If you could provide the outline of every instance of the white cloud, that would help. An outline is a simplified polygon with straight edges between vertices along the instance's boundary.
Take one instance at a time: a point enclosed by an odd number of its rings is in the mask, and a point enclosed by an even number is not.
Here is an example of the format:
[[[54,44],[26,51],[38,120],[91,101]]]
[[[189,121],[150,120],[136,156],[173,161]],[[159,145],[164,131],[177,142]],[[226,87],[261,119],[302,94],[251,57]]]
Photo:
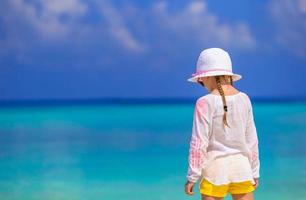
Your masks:
[[[68,35],[71,28],[70,24],[72,20],[76,20],[86,14],[87,10],[86,4],[85,4],[79,0],[64,0],[66,1],[56,0],[32,1],[31,2],[22,0],[11,0],[10,3],[13,9],[18,15],[29,23],[39,32],[42,37],[50,39],[51,38],[59,38],[59,36],[63,36]],[[61,18],[66,16],[69,20],[65,23],[61,22]]]
[[[300,10],[302,13],[306,13],[306,1],[304,0],[299,0],[298,4],[299,2],[299,6]]]
[[[214,44],[223,46],[228,47],[240,49],[252,49],[256,47],[256,43],[255,39],[252,35],[250,30],[247,24],[243,22],[231,23],[222,23],[217,15],[210,13],[208,9],[205,1],[192,1],[183,8],[183,9],[176,12],[171,12],[166,1],[156,2],[152,8],[157,21],[162,22],[159,24],[166,29],[171,31],[175,34],[182,38],[189,40],[193,39],[204,45]]]
[[[187,46],[197,48],[195,44],[201,46],[218,45],[224,47],[241,49],[243,50],[256,48],[256,42],[247,24],[243,22],[236,22],[232,23],[222,22],[217,15],[210,12],[205,1],[189,1],[180,9],[173,10],[170,6],[173,6],[167,1],[161,1],[155,2],[150,6],[144,8],[129,2],[124,4],[119,4],[115,6],[111,1],[103,0],[96,0],[90,1],[99,16],[94,23],[88,23],[86,17],[90,16],[93,8],[89,6],[89,2],[78,0],[43,0],[45,1],[35,0],[28,1],[22,0],[8,0],[10,13],[0,15],[8,21],[6,28],[9,35],[14,35],[12,37],[0,42],[13,51],[14,46],[18,46],[21,57],[23,52],[28,52],[30,40],[39,46],[40,42],[39,39],[44,39],[44,41],[58,46],[62,45],[61,40],[77,46],[86,44],[88,48],[95,45],[106,45],[103,48],[126,53],[146,53],[151,52],[162,54],[161,60],[165,60],[164,55],[177,50],[182,46]],[[21,30],[29,31],[27,33],[20,32]],[[12,27],[17,23],[19,27]],[[39,36],[33,40],[33,36]],[[14,41],[19,44],[13,45]],[[25,55],[24,58],[29,56]]]
[[[67,0],[63,1],[55,0],[45,0],[43,6],[44,4],[44,8],[48,14],[55,16],[59,16],[61,14],[65,13],[69,14],[73,16],[77,16],[82,15],[86,13],[87,9],[86,5],[80,1],[74,0]]]
[[[196,2],[191,2],[188,6],[188,8],[187,8],[189,12],[194,14],[198,14],[202,12],[205,12],[206,10],[206,4],[202,1],[194,1]]]
[[[135,37],[134,38],[131,32],[128,28],[125,23],[124,18],[118,10],[108,2],[106,1],[101,1],[100,4],[101,13],[103,14],[107,21],[108,30],[113,37],[120,42],[123,46],[129,50],[131,50],[137,52],[142,52],[146,50],[145,44],[141,44]]]
[[[157,3],[153,4],[153,9],[157,11],[158,12],[165,12],[168,6],[168,4],[164,1],[158,1],[160,2],[155,2]]]
[[[286,48],[290,51],[301,57],[306,58],[306,47],[305,49],[306,39],[305,37],[306,33],[306,5],[305,1],[297,0],[284,0],[280,1],[276,0],[271,0],[268,6],[272,18],[276,25],[276,39],[279,44]]]
[[[112,4],[105,1],[95,1],[94,3],[100,7],[100,14],[104,16],[107,24],[99,24],[96,26],[91,26],[85,23],[80,22],[80,19],[88,14],[89,10],[88,5],[85,1],[77,0],[47,0],[41,1],[35,0],[31,1],[17,0],[11,0],[10,4],[13,11],[17,13],[38,32],[40,37],[49,40],[57,40],[75,37],[76,33],[81,34],[86,32],[86,37],[95,32],[104,32],[100,35],[105,35],[105,32],[112,36],[114,42],[119,43],[122,48],[134,52],[141,52],[145,50],[145,46],[138,41],[132,34],[131,32],[125,24],[124,17]],[[12,19],[17,16],[11,15]]]

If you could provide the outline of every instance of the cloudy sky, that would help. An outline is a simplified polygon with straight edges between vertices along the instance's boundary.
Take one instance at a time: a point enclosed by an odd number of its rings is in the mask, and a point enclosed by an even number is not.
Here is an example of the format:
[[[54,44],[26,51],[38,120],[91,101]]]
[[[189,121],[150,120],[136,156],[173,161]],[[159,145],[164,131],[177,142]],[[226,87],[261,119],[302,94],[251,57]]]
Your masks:
[[[231,55],[234,73],[242,74],[243,78],[235,83],[236,87],[254,97],[306,97],[306,0],[235,0],[231,1],[211,0],[200,1],[184,0],[180,1],[138,0],[131,1],[79,0],[0,0],[0,100],[45,99],[83,99],[110,97],[132,97],[149,98],[154,97],[194,97],[208,93],[202,87],[186,81],[195,70],[195,66],[198,55],[204,48],[217,47],[225,49]]]

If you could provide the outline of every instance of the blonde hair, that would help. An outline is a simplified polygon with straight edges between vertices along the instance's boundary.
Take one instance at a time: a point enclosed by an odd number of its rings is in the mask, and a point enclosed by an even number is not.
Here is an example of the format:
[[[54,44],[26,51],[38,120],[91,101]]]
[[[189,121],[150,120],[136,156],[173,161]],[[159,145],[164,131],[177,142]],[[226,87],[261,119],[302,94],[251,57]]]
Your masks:
[[[224,77],[224,75],[220,75],[222,76],[215,76],[216,81],[217,85],[217,88],[219,92],[221,95],[222,100],[223,104],[224,111],[223,118],[223,123],[224,125],[229,127],[230,129],[230,127],[227,122],[227,106],[225,97],[224,92],[221,86],[221,84],[220,77]],[[231,77],[230,75],[230,84],[233,85],[232,75]]]

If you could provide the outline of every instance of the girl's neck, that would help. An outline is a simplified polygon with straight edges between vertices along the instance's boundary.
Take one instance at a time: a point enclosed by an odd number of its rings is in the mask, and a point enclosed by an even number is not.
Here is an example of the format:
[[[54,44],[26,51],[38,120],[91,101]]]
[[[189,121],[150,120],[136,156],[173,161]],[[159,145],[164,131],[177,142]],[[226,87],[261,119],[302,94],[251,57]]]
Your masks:
[[[221,85],[222,89],[223,89],[224,95],[231,95],[239,93],[240,91],[235,88],[231,85],[225,84],[227,85]],[[215,88],[209,92],[212,94],[219,95],[220,95],[220,94],[217,88]]]

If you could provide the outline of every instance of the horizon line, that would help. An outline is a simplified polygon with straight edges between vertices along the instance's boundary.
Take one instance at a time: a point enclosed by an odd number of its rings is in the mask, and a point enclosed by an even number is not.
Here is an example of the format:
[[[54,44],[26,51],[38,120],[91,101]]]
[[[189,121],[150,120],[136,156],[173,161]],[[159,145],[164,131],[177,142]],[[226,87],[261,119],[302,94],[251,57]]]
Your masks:
[[[53,106],[82,105],[89,105],[110,104],[108,105],[115,104],[185,104],[194,103],[198,97],[153,97],[155,98],[149,97],[104,97],[102,98],[81,98],[75,99],[77,98],[71,99],[24,99],[4,100],[0,100],[0,107],[4,107],[27,106]],[[295,96],[297,97],[250,97],[252,102],[257,103],[299,103],[306,103],[306,97],[301,97]]]

